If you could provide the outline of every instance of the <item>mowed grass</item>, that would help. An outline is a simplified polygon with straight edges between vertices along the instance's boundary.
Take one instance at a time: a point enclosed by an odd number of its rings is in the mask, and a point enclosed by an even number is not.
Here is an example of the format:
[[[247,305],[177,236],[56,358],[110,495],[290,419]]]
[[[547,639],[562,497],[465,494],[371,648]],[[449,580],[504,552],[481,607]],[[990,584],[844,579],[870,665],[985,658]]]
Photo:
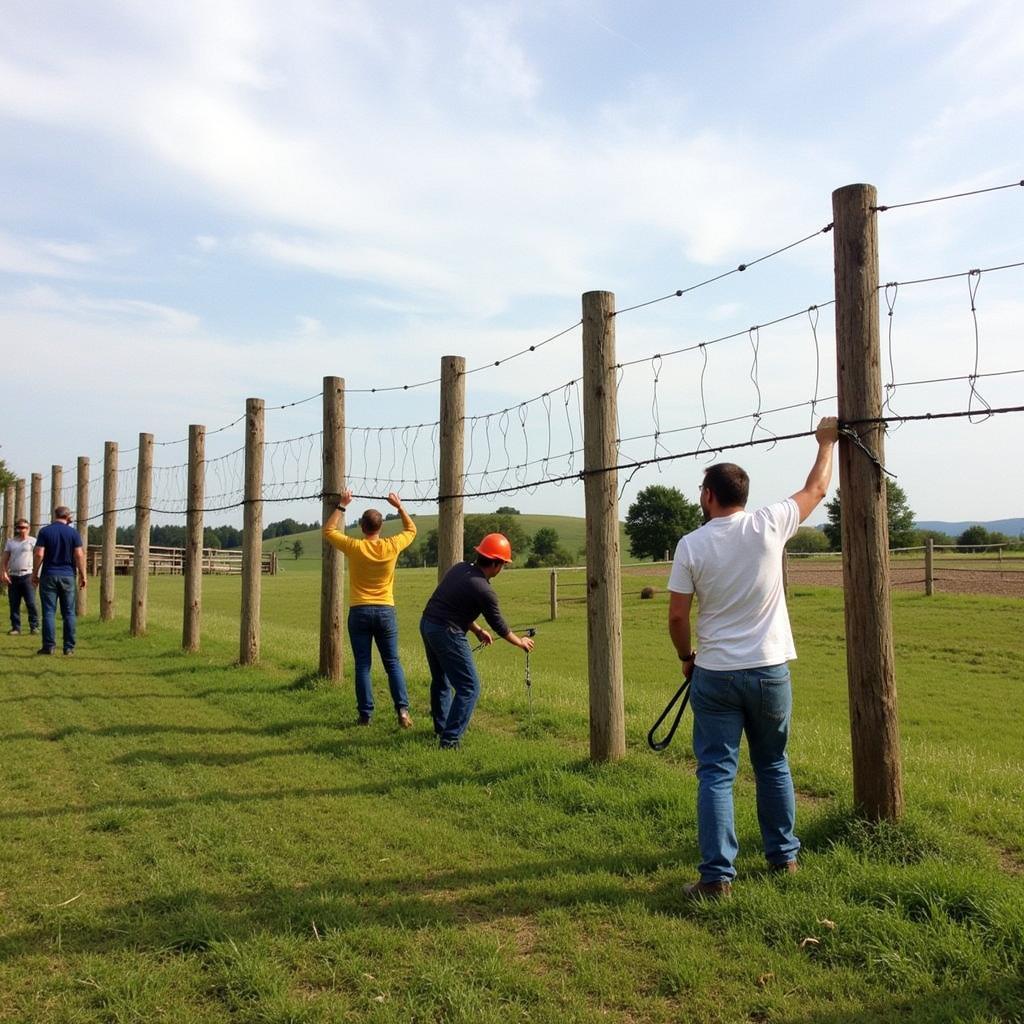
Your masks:
[[[262,665],[237,667],[238,579],[205,580],[203,653],[180,653],[181,579],[153,579],[149,636],[127,636],[129,580],[119,579],[119,620],[83,624],[76,658],[35,658],[33,637],[0,639],[0,1020],[35,1022],[693,1022],[1024,1021],[1024,633],[1020,600],[893,595],[908,814],[898,826],[868,827],[852,816],[841,593],[797,588],[790,605],[801,657],[793,666],[796,709],[792,745],[804,870],[792,877],[769,876],[761,859],[750,772],[744,763],[737,791],[740,878],[729,903],[686,906],[679,894],[698,862],[688,721],[662,756],[645,749],[644,734],[677,685],[679,666],[665,635],[663,578],[653,601],[640,601],[628,580],[623,634],[629,756],[613,766],[588,761],[585,608],[569,603],[547,623],[547,573],[511,570],[495,583],[513,626],[537,625],[531,705],[524,687],[524,656],[503,643],[478,654],[484,693],[461,753],[435,750],[427,716],[427,675],[415,623],[435,578],[432,570],[409,570],[399,577],[401,643],[417,724],[411,733],[397,729],[382,678],[374,676],[379,711],[370,729],[357,729],[349,679],[337,688],[316,679],[319,580],[303,572],[264,579]]]

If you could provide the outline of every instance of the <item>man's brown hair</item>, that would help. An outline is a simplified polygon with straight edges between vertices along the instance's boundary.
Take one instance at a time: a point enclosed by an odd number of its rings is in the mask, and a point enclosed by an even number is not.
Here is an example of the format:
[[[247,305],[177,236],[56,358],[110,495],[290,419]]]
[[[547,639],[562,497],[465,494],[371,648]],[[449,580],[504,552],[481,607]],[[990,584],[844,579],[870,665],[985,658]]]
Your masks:
[[[713,464],[706,469],[703,483],[715,497],[723,508],[733,507],[745,508],[749,492],[749,476],[740,466],[730,463]]]
[[[367,509],[362,515],[359,522],[361,528],[365,534],[373,534],[378,532],[381,528],[383,520],[381,513],[375,509]]]

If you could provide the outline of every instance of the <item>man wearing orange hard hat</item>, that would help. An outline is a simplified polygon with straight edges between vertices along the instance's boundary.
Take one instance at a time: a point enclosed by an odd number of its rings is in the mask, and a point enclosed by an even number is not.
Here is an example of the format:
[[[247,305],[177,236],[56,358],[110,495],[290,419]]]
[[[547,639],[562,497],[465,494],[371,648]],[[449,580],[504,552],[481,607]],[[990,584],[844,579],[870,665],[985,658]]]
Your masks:
[[[492,533],[485,536],[475,549],[477,556],[475,562],[460,562],[449,570],[438,585],[423,611],[420,629],[431,674],[430,698],[435,732],[443,749],[457,748],[468,725],[480,692],[480,683],[466,634],[470,631],[484,646],[493,643],[492,633],[474,622],[481,614],[497,636],[527,652],[533,650],[534,642],[530,637],[518,637],[504,621],[491,581],[512,559],[511,544],[503,534]]]

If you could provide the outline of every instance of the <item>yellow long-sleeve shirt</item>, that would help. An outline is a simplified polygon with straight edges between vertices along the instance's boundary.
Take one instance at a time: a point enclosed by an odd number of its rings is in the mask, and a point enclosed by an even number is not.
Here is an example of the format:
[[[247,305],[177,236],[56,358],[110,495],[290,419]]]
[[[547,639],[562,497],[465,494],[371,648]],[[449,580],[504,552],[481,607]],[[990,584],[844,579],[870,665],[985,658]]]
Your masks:
[[[346,555],[349,568],[349,606],[370,605],[394,605],[393,589],[395,568],[399,554],[413,542],[417,532],[415,524],[410,518],[401,533],[387,538],[379,537],[372,540],[350,537],[338,529],[324,528],[323,535],[328,543]]]

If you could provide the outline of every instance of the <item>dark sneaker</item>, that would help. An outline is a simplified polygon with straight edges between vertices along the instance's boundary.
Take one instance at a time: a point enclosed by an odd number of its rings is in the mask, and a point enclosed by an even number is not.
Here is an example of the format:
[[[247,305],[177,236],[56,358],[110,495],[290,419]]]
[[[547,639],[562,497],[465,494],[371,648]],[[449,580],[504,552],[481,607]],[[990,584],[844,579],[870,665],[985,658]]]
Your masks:
[[[413,728],[413,721],[407,709],[398,709],[398,723],[402,729],[409,729]]]
[[[727,898],[731,895],[731,883],[727,881],[719,881],[711,882],[697,881],[686,885],[683,889],[684,895],[691,900],[716,900]]]
[[[439,743],[439,748],[443,750],[457,750],[461,748],[458,740],[452,741],[446,741],[442,739]]]
[[[37,627],[32,627],[30,630],[30,635],[37,635],[39,631]]]
[[[66,656],[70,656],[75,654],[73,647],[72,649],[66,649],[63,651],[63,655]]]
[[[795,860],[791,860],[780,864],[770,864],[769,868],[772,873],[785,874],[793,874],[797,873],[799,869],[799,863]]]
[[[20,635],[20,629],[13,628],[9,630],[7,635],[14,636]]]
[[[36,653],[39,655],[45,655],[49,656],[54,654],[54,648],[44,648],[39,649]]]
[[[364,713],[360,713],[358,717],[357,724],[360,726],[369,726],[371,721],[370,715]]]

